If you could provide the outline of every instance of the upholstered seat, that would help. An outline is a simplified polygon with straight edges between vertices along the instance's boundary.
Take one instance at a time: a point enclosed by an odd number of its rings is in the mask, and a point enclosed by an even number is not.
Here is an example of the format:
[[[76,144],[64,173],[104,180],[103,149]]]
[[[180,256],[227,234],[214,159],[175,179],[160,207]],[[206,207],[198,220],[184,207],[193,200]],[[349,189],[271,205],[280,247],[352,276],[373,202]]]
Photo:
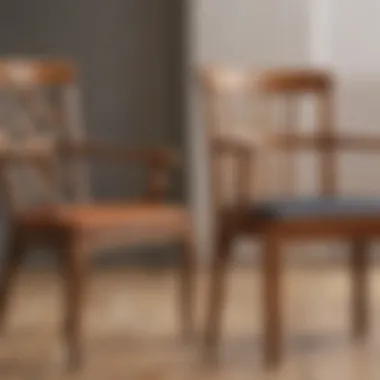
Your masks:
[[[321,197],[317,198],[291,198],[270,200],[259,202],[253,205],[251,211],[255,217],[273,220],[291,220],[299,218],[326,217],[326,218],[345,217],[356,217],[376,215],[380,215],[380,198],[324,198]]]

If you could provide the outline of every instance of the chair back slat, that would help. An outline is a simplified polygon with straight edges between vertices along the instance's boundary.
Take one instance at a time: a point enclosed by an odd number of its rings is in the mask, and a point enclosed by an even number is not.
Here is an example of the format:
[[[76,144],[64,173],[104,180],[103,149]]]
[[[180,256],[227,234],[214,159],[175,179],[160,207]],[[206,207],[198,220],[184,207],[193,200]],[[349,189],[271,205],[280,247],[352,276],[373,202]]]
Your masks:
[[[2,184],[12,210],[23,210],[36,206],[83,199],[89,187],[82,184],[87,179],[85,166],[72,154],[62,154],[60,147],[68,142],[77,142],[85,137],[79,114],[80,110],[77,82],[77,71],[74,63],[62,61],[17,59],[19,60],[0,60],[0,149]],[[38,149],[42,152],[39,157],[35,158]],[[75,171],[75,175],[68,174]]]
[[[291,196],[295,196],[296,186],[296,169],[297,171],[296,163],[296,159],[294,151],[289,150],[285,152],[284,163],[284,167],[282,171],[283,174],[281,180],[284,184],[286,195]],[[289,136],[294,135],[297,131],[297,110],[297,99],[292,95],[288,95],[284,100],[283,104],[284,108],[284,133]]]
[[[63,99],[66,130],[66,134],[65,138],[69,142],[77,142],[84,141],[86,137],[85,135],[81,96],[78,86],[74,84],[67,85],[63,92]],[[67,179],[69,188],[73,198],[78,201],[87,201],[89,198],[90,190],[89,185],[90,183],[88,167],[84,156],[78,155],[72,155],[71,157],[67,157],[68,161],[67,170]]]
[[[336,162],[336,154],[335,149],[331,143],[329,146],[323,148],[323,154],[321,154],[320,187],[321,194],[327,196],[336,194],[337,189]],[[327,141],[331,140],[334,134],[333,125],[333,108],[331,92],[326,92],[320,98],[318,104],[318,112],[319,128],[321,136]]]
[[[251,174],[250,176],[251,167],[246,163],[242,165],[244,158],[235,158],[228,150],[220,149],[217,143],[220,137],[225,140],[236,135],[239,139],[252,134],[252,117],[260,116],[258,112],[254,112],[254,108],[259,103],[252,103],[253,91],[251,72],[245,70],[225,69],[215,67],[203,70],[201,74],[204,91],[204,107],[207,127],[206,132],[209,147],[211,187],[213,208],[218,210],[220,203],[231,202],[240,202],[252,191]]]

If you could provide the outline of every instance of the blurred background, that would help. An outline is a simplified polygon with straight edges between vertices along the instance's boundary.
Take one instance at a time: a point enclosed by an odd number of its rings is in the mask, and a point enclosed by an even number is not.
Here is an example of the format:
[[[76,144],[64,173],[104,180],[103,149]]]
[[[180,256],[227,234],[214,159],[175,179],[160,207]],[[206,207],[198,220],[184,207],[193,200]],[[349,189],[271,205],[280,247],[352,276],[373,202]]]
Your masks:
[[[4,57],[42,57],[73,58],[80,65],[85,127],[88,138],[106,141],[125,141],[131,146],[169,146],[184,152],[186,145],[186,82],[187,48],[186,41],[187,15],[185,2],[173,0],[112,0],[106,2],[102,0],[80,1],[42,0],[30,1],[24,0],[10,1],[6,0],[1,4],[0,25],[0,55]],[[92,193],[96,199],[124,199],[137,195],[141,190],[144,178],[140,167],[128,167],[97,162],[92,168]],[[149,265],[168,265],[175,260],[171,247],[149,249],[151,248],[129,248],[128,254],[115,252],[110,255],[98,257],[101,264]],[[188,196],[185,185],[188,171],[177,176],[170,198],[184,201]],[[48,255],[42,258],[34,256],[29,259],[41,263],[50,259]],[[183,162],[186,168],[186,154]]]
[[[258,1],[240,0],[193,0],[140,0],[80,1],[36,0],[32,3],[25,0],[3,1],[0,19],[0,54],[7,56],[21,55],[71,57],[77,60],[81,66],[86,128],[90,137],[108,140],[123,139],[141,146],[153,144],[173,145],[183,151],[185,165],[177,178],[173,197],[191,203],[196,220],[197,238],[201,259],[207,260],[211,245],[210,238],[211,224],[209,208],[208,175],[205,163],[206,152],[200,91],[196,77],[196,67],[215,62],[244,66],[318,65],[334,69],[339,78],[336,109],[337,129],[355,133],[376,132],[377,99],[380,94],[379,63],[380,52],[372,37],[376,35],[378,6],[373,0],[367,2],[315,0]],[[376,194],[380,184],[371,174],[377,164],[377,156],[345,153],[340,161],[340,184],[342,192]],[[127,197],[137,192],[141,182],[141,170],[98,165],[92,172],[95,194],[98,198]],[[145,249],[126,255],[114,255],[106,259],[156,265],[168,265],[175,260],[172,250],[168,247],[159,256]],[[300,189],[313,189],[315,159],[309,154],[298,160],[300,168]]]
[[[380,31],[380,3],[377,0],[2,0],[0,4],[0,57],[73,57],[80,64],[85,127],[89,137],[103,141],[127,141],[130,146],[172,146],[182,153],[183,165],[177,174],[171,198],[189,206],[195,223],[196,248],[201,270],[198,302],[198,338],[203,329],[208,280],[206,271],[212,250],[211,200],[202,104],[197,68],[210,63],[263,68],[268,66],[325,66],[337,73],[336,130],[352,134],[376,134],[379,128],[380,44],[375,40]],[[174,273],[171,268],[178,263],[178,251],[173,246],[123,248],[108,255],[96,255],[99,270],[90,298],[89,327],[89,364],[85,368],[83,379],[107,379],[114,372],[114,379],[248,379],[257,374],[259,378],[268,379],[261,366],[261,268],[256,265],[259,251],[253,241],[239,241],[234,248],[236,259],[231,271],[231,292],[233,295],[228,308],[223,371],[210,372],[200,364],[200,345],[183,349],[177,343],[177,323],[173,312]],[[375,359],[378,351],[379,329],[375,326],[370,349],[350,345],[347,306],[349,301],[347,267],[339,265],[348,258],[343,254],[347,246],[341,242],[286,246],[287,253],[290,253],[285,272],[287,343],[289,353],[278,379],[377,379],[379,368]],[[60,317],[58,285],[52,271],[40,277],[32,272],[22,277],[9,336],[0,345],[0,379],[63,379],[61,367],[54,366],[57,322]],[[348,194],[380,195],[379,154],[340,153],[339,164],[339,193]],[[94,164],[91,169],[93,192],[97,199],[126,199],[138,193],[145,178],[140,168]],[[316,157],[312,153],[299,153],[297,194],[313,193],[316,189]],[[371,266],[371,316],[378,315],[380,297],[377,266]],[[43,267],[51,263],[51,257],[43,252],[28,257],[29,266]],[[0,231],[3,244],[7,232],[6,213],[1,213]],[[303,116],[306,125],[311,118],[306,101]],[[103,267],[122,269],[119,273],[102,272]],[[37,351],[36,340],[45,336]],[[365,370],[370,367],[378,370],[369,374]],[[377,245],[374,245],[374,258],[377,261]],[[134,271],[137,265],[142,271]]]

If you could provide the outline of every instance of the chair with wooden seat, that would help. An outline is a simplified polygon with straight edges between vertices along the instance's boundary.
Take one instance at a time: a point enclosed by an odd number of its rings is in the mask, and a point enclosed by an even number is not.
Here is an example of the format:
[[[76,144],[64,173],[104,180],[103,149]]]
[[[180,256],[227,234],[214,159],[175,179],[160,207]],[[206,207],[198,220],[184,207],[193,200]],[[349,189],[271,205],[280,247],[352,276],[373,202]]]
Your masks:
[[[214,67],[202,70],[201,76],[204,93],[207,129],[215,231],[215,248],[212,261],[211,288],[208,303],[209,308],[206,332],[206,352],[215,358],[220,338],[222,318],[222,313],[225,309],[225,281],[227,266],[230,261],[232,244],[236,237],[247,235],[260,238],[262,243],[264,355],[266,364],[270,366],[279,364],[283,358],[282,339],[282,263],[281,248],[285,242],[306,239],[347,239],[351,244],[350,274],[352,285],[352,324],[355,337],[363,337],[368,329],[368,296],[367,281],[368,259],[368,242],[380,235],[380,198],[371,199],[363,197],[340,198],[337,194],[337,150],[380,150],[380,137],[370,137],[338,136],[334,129],[333,109],[334,77],[330,72],[314,69],[270,69],[259,72]],[[320,191],[319,196],[303,197],[294,194],[295,164],[294,150],[313,150],[318,160]],[[316,105],[317,127],[314,133],[301,133],[296,131],[297,117],[296,107],[306,98]],[[281,175],[276,186],[285,185],[285,191],[277,195],[264,186],[257,190],[264,182],[269,183],[265,176],[274,154],[281,153]],[[226,171],[223,167],[225,158],[231,159],[235,170],[230,170],[234,176],[232,183],[233,197],[227,204],[222,193]],[[275,113],[285,130],[274,129],[271,119]],[[243,131],[242,125],[250,127]]]
[[[10,294],[10,288],[29,247],[47,247],[55,249],[65,286],[66,314],[64,325],[64,334],[68,349],[69,364],[76,367],[81,363],[82,349],[81,326],[83,305],[91,250],[109,248],[131,244],[143,244],[159,242],[175,243],[181,251],[180,290],[180,313],[183,332],[189,334],[192,328],[192,282],[195,257],[191,222],[188,210],[184,205],[166,202],[169,176],[178,162],[177,153],[167,149],[131,149],[119,143],[112,146],[86,141],[80,123],[80,109],[77,68],[70,62],[46,60],[0,60],[0,162],[2,183],[10,210],[10,236],[0,281],[0,320],[3,324]],[[89,199],[85,158],[95,156],[116,163],[143,164],[150,169],[149,185],[145,195],[135,202],[127,203],[95,203]]]

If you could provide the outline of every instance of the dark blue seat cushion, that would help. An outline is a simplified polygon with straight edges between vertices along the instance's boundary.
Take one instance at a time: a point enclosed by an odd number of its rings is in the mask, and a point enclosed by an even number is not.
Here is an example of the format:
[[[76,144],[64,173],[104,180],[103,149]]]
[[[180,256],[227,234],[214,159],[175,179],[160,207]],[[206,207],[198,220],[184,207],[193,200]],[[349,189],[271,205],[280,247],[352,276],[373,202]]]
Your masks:
[[[380,215],[380,198],[376,199],[364,198],[290,198],[288,199],[280,199],[261,201],[254,204],[251,209],[252,215],[262,218],[273,219],[289,219],[315,217],[324,217],[328,218],[341,217],[350,217],[373,216]]]

